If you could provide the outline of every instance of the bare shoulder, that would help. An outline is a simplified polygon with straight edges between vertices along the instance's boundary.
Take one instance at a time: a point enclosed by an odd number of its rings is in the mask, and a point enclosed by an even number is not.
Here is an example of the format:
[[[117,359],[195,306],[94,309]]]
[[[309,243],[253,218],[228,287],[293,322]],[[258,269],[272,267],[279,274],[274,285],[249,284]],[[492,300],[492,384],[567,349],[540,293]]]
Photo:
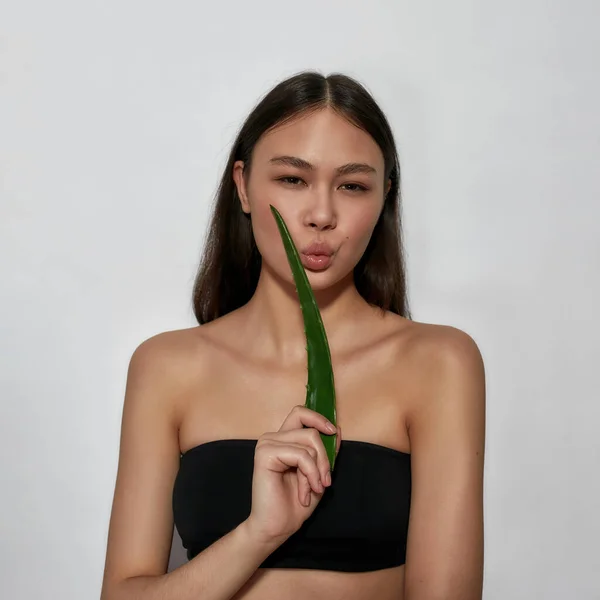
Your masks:
[[[440,370],[459,368],[476,372],[483,368],[483,359],[477,343],[467,332],[453,326],[424,323],[412,321],[408,331],[409,348],[428,375],[440,374]]]
[[[485,369],[483,357],[478,345],[470,334],[454,326],[412,322],[404,352],[411,356],[410,363],[414,370],[415,377],[414,381],[421,393],[407,416],[407,426],[410,434],[427,427],[433,421],[450,411],[457,415],[468,415],[479,435],[483,437],[483,428],[485,416]]]
[[[398,325],[393,336],[396,363],[407,366],[414,392],[412,396],[414,400],[407,414],[407,427],[421,413],[427,413],[432,406],[440,402],[461,402],[484,403],[485,373],[483,357],[479,348],[473,337],[466,332],[453,326],[411,321],[404,319],[402,324]],[[407,370],[402,369],[402,376],[406,377]]]
[[[206,357],[210,355],[211,336],[204,331],[210,329],[210,324],[181,329],[165,331],[154,335],[146,339],[139,344],[133,353],[130,365],[138,370],[154,372],[157,376],[164,375],[175,375],[180,377],[190,373],[189,367],[193,364],[195,368],[202,367],[203,361],[197,362],[200,357]]]
[[[144,398],[147,402],[152,398],[164,404],[163,408],[176,419],[180,411],[182,399],[186,397],[186,393],[209,369],[207,360],[210,355],[210,343],[203,331],[203,325],[189,328],[161,332],[142,341],[134,350],[128,367],[127,384],[128,388],[147,388],[152,394],[135,394],[135,398]]]
[[[443,325],[435,325],[430,332],[430,337],[423,341],[423,350],[426,358],[423,362],[423,366],[429,375],[437,385],[439,391],[439,385],[455,385],[459,387],[470,386],[481,387],[484,383],[485,376],[484,361],[480,350],[474,339],[466,332],[455,327]]]

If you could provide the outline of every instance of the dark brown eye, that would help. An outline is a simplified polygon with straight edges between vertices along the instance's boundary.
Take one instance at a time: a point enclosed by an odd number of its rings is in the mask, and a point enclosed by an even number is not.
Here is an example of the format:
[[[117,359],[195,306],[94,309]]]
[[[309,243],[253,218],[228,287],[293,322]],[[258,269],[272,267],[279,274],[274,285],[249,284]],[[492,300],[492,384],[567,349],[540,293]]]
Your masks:
[[[347,191],[354,192],[365,192],[369,189],[359,184],[356,184],[350,183],[348,184],[344,184],[343,188],[344,187],[350,187],[354,189],[350,189]]]
[[[278,181],[281,181],[285,183],[288,183],[293,186],[297,185],[295,182],[303,181],[300,178],[292,176],[286,176],[288,177],[283,177],[278,179]]]

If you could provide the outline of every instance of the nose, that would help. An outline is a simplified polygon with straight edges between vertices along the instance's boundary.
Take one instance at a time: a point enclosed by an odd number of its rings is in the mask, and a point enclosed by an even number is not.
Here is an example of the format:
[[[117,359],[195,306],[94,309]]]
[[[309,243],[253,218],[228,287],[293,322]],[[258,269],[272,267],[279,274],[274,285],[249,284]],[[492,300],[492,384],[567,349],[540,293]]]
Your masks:
[[[334,204],[330,194],[324,192],[320,194],[315,194],[311,200],[310,204],[306,209],[304,215],[304,225],[321,231],[329,230],[335,228],[337,223],[337,217]]]

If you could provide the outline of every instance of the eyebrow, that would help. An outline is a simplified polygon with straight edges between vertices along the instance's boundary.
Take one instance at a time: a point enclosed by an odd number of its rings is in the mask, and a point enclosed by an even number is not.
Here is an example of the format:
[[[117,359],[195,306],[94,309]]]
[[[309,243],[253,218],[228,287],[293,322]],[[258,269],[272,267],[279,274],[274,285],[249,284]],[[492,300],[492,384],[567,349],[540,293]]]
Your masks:
[[[286,165],[306,170],[315,170],[315,167],[310,162],[298,157],[284,155],[282,156],[277,156],[270,159],[270,163],[277,164]],[[336,172],[341,175],[345,175],[359,173],[377,173],[376,169],[369,164],[352,162],[341,166],[336,169]]]

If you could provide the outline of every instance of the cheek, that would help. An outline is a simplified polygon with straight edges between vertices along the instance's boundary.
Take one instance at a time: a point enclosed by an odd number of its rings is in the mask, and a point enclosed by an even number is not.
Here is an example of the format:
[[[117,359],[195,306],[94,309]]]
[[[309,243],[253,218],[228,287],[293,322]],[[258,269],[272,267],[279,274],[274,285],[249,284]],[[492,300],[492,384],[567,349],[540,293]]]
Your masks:
[[[265,249],[274,250],[270,245],[280,240],[279,234],[276,222],[270,208],[271,203],[277,208],[288,225],[292,216],[287,213],[285,205],[281,206],[282,202],[278,201],[276,188],[259,180],[259,182],[248,186],[248,194],[250,201],[252,226],[255,239],[260,251]]]
[[[281,262],[287,265],[287,259],[277,224],[270,208],[270,203],[268,199],[264,199],[260,203],[253,206],[251,218],[253,232],[257,247],[261,255],[270,263],[277,263]],[[280,208],[274,201],[273,204],[280,212],[283,218],[290,228],[293,217]]]
[[[371,212],[359,216],[359,218],[353,219],[352,223],[346,230],[346,242],[351,249],[354,258],[360,258],[366,249],[370,240],[379,215]]]
[[[294,230],[299,218],[297,202],[286,202],[282,195],[281,189],[274,185],[261,184],[248,190],[251,204],[251,218],[254,235],[259,250],[275,254],[279,248],[284,252],[280,234],[274,217],[270,207],[272,205],[278,210],[294,237]]]
[[[268,191],[267,186],[257,185],[252,180],[248,186],[247,191],[251,208],[250,216],[254,238],[261,253],[265,249],[265,245],[273,235],[276,225],[274,219],[270,210],[270,206],[273,202]]]

